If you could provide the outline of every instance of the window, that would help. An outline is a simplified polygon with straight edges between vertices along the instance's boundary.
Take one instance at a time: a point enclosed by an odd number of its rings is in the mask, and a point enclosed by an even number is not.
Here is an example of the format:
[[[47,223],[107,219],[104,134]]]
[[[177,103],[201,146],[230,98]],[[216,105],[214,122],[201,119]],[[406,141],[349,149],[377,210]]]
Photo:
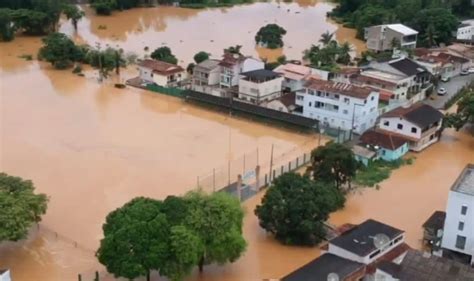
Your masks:
[[[347,104],[349,104],[350,103],[350,99],[348,98],[344,98],[344,102]]]
[[[390,124],[390,122],[388,121],[386,121],[382,124],[385,126],[389,126]]]
[[[369,255],[370,260],[371,259],[376,256],[380,253],[380,250],[378,250],[373,253]]]
[[[312,106],[312,102],[309,102],[309,106],[311,107]]]
[[[466,215],[467,213],[467,206],[463,205],[461,209],[461,213],[462,215]]]
[[[412,127],[411,130],[412,133],[417,133],[417,128],[416,127]]]
[[[151,77],[155,76],[153,75],[155,74],[151,73]]]
[[[461,222],[458,223],[458,229],[459,231],[463,231],[464,227],[464,222],[459,221]]]
[[[336,98],[334,99],[339,99],[339,95],[337,94],[336,93],[334,97]]]
[[[371,98],[372,102],[373,101],[375,97],[373,95]]]
[[[462,250],[465,248],[466,238],[466,237],[459,235],[457,235],[456,240],[456,242],[455,247]]]
[[[399,130],[403,129],[403,124],[398,123],[400,124],[397,125],[397,129],[401,129]]]
[[[348,114],[348,110],[343,110],[343,114]]]

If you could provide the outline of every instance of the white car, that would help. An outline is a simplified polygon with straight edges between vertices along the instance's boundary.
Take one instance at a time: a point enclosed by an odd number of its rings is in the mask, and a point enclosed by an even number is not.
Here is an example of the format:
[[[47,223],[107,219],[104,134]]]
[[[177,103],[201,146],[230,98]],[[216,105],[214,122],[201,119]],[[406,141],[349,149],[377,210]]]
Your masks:
[[[443,82],[447,82],[451,79],[450,78],[445,76],[446,77],[442,77],[441,80]]]
[[[437,90],[437,94],[443,96],[447,93],[447,90],[444,88],[442,87]]]
[[[474,67],[470,67],[468,70],[469,73],[472,74],[474,73]]]
[[[468,69],[463,69],[460,73],[461,76],[469,75],[470,74]]]

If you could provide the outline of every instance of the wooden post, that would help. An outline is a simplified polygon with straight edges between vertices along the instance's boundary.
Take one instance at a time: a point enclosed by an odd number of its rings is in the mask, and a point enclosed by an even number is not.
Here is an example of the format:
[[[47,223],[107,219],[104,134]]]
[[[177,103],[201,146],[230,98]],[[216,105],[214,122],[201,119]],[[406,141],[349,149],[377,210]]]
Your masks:
[[[239,174],[237,180],[237,194],[239,201],[242,201],[241,195],[242,185],[242,175]]]
[[[289,170],[287,171],[291,171],[291,161],[289,161]]]
[[[81,274],[78,274],[78,281],[82,281],[82,277]]]

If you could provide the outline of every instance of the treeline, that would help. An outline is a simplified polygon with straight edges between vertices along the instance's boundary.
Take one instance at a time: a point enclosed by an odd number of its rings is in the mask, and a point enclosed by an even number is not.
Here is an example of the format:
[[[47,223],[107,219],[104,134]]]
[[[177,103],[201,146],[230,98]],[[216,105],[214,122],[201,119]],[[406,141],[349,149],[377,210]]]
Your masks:
[[[470,0],[448,0],[444,1],[436,0],[401,0],[397,1],[377,0],[339,0],[339,4],[329,15],[343,22],[345,26],[357,29],[357,37],[363,40],[364,34],[364,28],[374,25],[393,23],[402,23],[418,31],[419,32],[418,41],[420,46],[425,46],[429,47],[443,43],[449,43],[452,38],[452,31],[456,30],[459,23],[459,17],[463,17],[474,16],[474,10],[471,5]]]
[[[68,17],[77,23],[78,18],[82,17],[82,12],[75,6],[70,4],[65,0],[2,0],[0,3],[0,41],[9,41],[13,40],[17,32],[21,32],[30,35],[44,35],[56,31],[59,19],[62,12],[66,13]]]

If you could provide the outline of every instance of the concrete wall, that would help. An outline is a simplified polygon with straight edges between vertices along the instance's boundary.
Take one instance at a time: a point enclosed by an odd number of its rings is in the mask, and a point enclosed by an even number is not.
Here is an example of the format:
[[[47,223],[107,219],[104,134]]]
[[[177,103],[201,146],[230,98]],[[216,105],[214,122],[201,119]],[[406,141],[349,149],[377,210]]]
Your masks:
[[[470,40],[473,38],[474,34],[474,25],[470,25],[470,26],[458,28],[456,35],[456,39],[461,40]]]
[[[442,247],[469,255],[474,257],[474,196],[454,191],[450,191],[449,193],[446,211],[446,217],[443,234],[442,243]],[[464,251],[455,247],[457,235],[461,235],[467,238]],[[463,205],[467,206],[467,211],[466,215],[461,215],[461,209]],[[458,230],[459,222],[464,222],[464,226],[463,230]]]

